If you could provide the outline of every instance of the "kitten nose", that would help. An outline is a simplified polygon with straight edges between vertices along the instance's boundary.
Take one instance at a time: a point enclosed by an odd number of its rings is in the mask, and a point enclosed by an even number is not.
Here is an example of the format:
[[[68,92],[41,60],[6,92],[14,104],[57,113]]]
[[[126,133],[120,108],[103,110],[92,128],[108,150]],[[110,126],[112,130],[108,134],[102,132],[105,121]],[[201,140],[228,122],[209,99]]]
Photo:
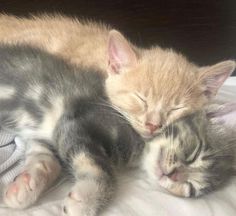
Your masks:
[[[148,122],[145,123],[145,124],[148,129],[150,130],[151,134],[153,134],[156,130],[161,128],[163,126],[159,124],[155,124]]]

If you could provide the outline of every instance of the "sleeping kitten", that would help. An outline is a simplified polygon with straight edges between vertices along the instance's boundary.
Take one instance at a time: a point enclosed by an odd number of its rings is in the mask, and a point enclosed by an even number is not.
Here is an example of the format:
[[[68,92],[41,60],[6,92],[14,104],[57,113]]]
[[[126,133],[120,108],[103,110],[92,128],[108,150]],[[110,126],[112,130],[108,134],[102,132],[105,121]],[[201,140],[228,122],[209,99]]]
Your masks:
[[[225,61],[212,66],[200,67],[190,62],[180,54],[176,53],[172,50],[164,50],[157,46],[147,49],[140,48],[135,46],[124,38],[121,33],[101,24],[90,22],[81,22],[76,19],[72,19],[60,16],[50,16],[32,17],[31,19],[2,15],[0,18],[0,41],[12,44],[20,44],[25,43],[45,49],[49,52],[60,56],[72,63],[79,65],[92,67],[100,69],[104,75],[109,74],[106,83],[106,91],[112,103],[119,111],[125,115],[132,125],[143,137],[148,139],[153,137],[159,133],[167,126],[176,120],[193,112],[199,109],[211,99],[225,80],[235,70],[235,62],[231,61]]]
[[[34,203],[39,197],[57,178],[62,168],[57,157],[70,167],[75,178],[75,184],[65,201],[63,209],[65,215],[96,215],[109,201],[112,197],[115,189],[115,171],[120,167],[135,163],[143,150],[143,142],[129,125],[122,115],[111,107],[104,92],[103,79],[98,72],[93,71],[83,68],[74,68],[68,65],[63,61],[51,55],[38,50],[27,47],[15,47],[1,46],[0,51],[1,60],[0,65],[0,119],[2,127],[22,137],[27,143],[28,147],[26,155],[24,171],[7,187],[4,196],[4,200],[7,205],[14,208],[24,208]],[[192,193],[193,189],[187,191],[186,186],[181,186],[178,190],[174,188],[168,189],[173,193],[186,196]],[[190,161],[194,160],[200,148],[195,146]],[[163,146],[153,141],[150,146]],[[151,155],[155,154],[155,147],[151,151]],[[150,171],[152,166],[145,167]],[[196,187],[201,186],[191,183]],[[166,176],[162,176],[165,182]],[[173,181],[179,177],[173,177]],[[171,130],[171,126],[166,129]]]
[[[203,195],[224,185],[236,172],[236,103],[212,106],[208,108],[207,113],[203,112],[199,112],[186,117],[178,121],[168,127],[163,135],[151,141],[145,150],[143,167],[147,172],[151,183],[155,185],[158,184],[174,195],[186,197],[195,197]]]
[[[74,68],[68,65],[64,61],[42,51],[28,47],[12,46],[0,46],[0,125],[5,129],[21,137],[27,144],[27,151],[25,157],[25,164],[23,172],[7,187],[4,196],[4,201],[9,207],[18,208],[24,208],[34,203],[38,198],[57,178],[61,171],[61,166],[57,157],[67,166],[71,167],[71,173],[75,179],[75,183],[65,201],[63,210],[65,215],[74,216],[89,216],[96,215],[109,201],[112,197],[115,189],[115,172],[118,168],[133,164],[141,153],[144,145],[141,138],[130,126],[123,116],[111,107],[104,91],[104,81],[99,72],[83,68]]]

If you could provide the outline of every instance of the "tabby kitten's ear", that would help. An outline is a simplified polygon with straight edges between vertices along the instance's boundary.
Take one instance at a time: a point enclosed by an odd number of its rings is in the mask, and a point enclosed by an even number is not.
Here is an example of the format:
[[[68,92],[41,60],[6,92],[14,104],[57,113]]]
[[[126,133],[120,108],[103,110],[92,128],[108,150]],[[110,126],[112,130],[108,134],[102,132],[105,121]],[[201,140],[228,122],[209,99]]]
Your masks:
[[[116,74],[120,73],[125,69],[135,66],[137,62],[137,57],[134,51],[129,43],[124,37],[122,34],[115,30],[111,30],[109,33],[108,46],[108,59],[109,67],[108,69],[111,74]]]
[[[200,78],[205,88],[204,91],[205,95],[209,98],[211,98],[215,96],[218,90],[222,85],[226,79],[230,76],[235,69],[236,65],[234,61],[227,60],[229,61],[224,61],[216,64],[212,66],[209,66],[200,68]]]
[[[219,105],[215,105],[209,106],[208,110],[207,111],[207,115],[208,119],[215,123],[217,123],[221,125],[222,127],[226,126],[232,128],[234,128],[236,132],[236,102],[229,102],[224,104]]]

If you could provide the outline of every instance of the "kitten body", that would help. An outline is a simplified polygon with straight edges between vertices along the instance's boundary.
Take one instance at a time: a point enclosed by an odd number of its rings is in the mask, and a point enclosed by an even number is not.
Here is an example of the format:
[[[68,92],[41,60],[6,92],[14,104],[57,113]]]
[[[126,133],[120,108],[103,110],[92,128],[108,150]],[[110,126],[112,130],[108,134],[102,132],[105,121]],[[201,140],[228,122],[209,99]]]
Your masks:
[[[100,73],[105,73],[107,68],[106,51],[109,32],[110,28],[105,25],[97,23],[87,22],[83,23],[76,19],[73,19],[58,15],[56,16],[47,16],[32,17],[31,19],[14,17],[15,16],[0,15],[0,22],[1,29],[0,34],[0,41],[9,44],[23,44],[21,43],[32,45],[45,50],[51,53],[59,56],[67,60],[68,62],[82,66],[90,66],[96,68]]]
[[[71,167],[71,173],[75,179],[75,183],[64,203],[64,215],[97,215],[98,211],[109,202],[115,189],[115,172],[120,168],[133,164],[140,157],[144,144],[141,138],[128,123],[123,116],[111,107],[104,90],[104,78],[97,72],[88,69],[71,67],[62,60],[40,50],[23,46],[0,46],[0,52],[1,59],[0,66],[0,123],[3,128],[21,137],[27,144],[27,148],[24,171],[7,187],[4,196],[5,203],[9,206],[15,208],[24,208],[34,203],[38,198],[55,180],[61,171],[61,166],[57,157],[67,166]]]
[[[203,195],[219,188],[228,182],[236,173],[236,103],[230,103],[221,105],[217,104],[211,105],[204,110],[193,114],[177,121],[167,128],[164,134],[149,142],[144,152],[144,157],[143,164],[144,169],[148,174],[150,182],[154,185],[158,184],[174,195],[186,197],[195,197]]]
[[[176,120],[182,117],[194,112],[199,109],[213,97],[226,78],[232,73],[235,68],[235,62],[231,61],[225,61],[212,66],[200,67],[190,62],[183,56],[169,49],[162,49],[158,46],[154,46],[148,49],[137,47],[127,40],[122,34],[108,26],[92,22],[85,22],[61,16],[42,16],[29,18],[19,18],[12,16],[2,15],[0,18],[0,41],[9,44],[29,44],[33,46],[39,47],[51,53],[59,56],[74,64],[100,69],[103,75],[107,76],[106,83],[106,91],[112,103],[119,111],[125,115],[135,129],[145,138],[149,139],[162,132],[164,128]]]
[[[2,127],[20,136],[27,142],[28,148],[26,155],[24,171],[6,189],[4,199],[8,206],[16,208],[24,208],[34,203],[41,194],[45,190],[55,181],[61,170],[61,166],[54,152],[67,166],[71,166],[72,172],[75,178],[75,184],[65,201],[63,210],[65,215],[96,215],[102,207],[106,205],[112,197],[114,190],[116,169],[136,162],[140,155],[144,145],[140,137],[129,125],[122,115],[111,107],[104,90],[104,79],[98,72],[84,68],[74,68],[58,58],[39,50],[27,47],[15,47],[1,46],[0,51],[1,58],[0,67],[0,86],[1,90],[0,119]],[[233,167],[228,165],[233,159],[231,150],[224,149],[221,141],[227,142],[221,139],[216,139],[217,143],[211,142],[204,135],[203,130],[207,124],[203,114],[197,113],[178,121],[166,128],[165,134],[159,136],[149,143],[144,158],[144,166],[152,180],[155,179],[172,193],[181,196],[198,196],[216,188],[224,182],[231,173]],[[225,113],[234,113],[233,108]],[[223,119],[213,118],[217,122]],[[218,155],[219,150],[222,150],[223,154]],[[227,114],[227,119],[232,119]],[[212,117],[216,116],[213,111]]]

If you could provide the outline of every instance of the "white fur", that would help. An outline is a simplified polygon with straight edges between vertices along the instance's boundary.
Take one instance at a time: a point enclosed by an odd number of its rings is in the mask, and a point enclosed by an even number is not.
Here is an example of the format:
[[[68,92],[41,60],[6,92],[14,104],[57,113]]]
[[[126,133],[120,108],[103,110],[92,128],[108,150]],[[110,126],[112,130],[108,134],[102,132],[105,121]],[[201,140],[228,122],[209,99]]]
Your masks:
[[[34,100],[37,101],[39,100],[42,94],[43,88],[42,90],[42,86],[38,85],[35,85],[30,88],[29,89],[26,93],[26,96],[29,97],[29,98]]]
[[[5,85],[1,85],[0,88],[0,99],[8,99],[12,98],[12,97],[16,92],[15,88],[10,86]]]
[[[161,145],[165,144],[166,142],[166,140],[161,138],[160,139],[156,139],[146,145],[148,145],[148,147],[145,151],[143,156],[142,165],[143,170],[145,170],[153,184],[156,185],[158,182],[159,178],[161,175],[161,171],[159,170],[157,165],[159,157],[158,159],[158,157],[160,153]]]
[[[53,104],[51,108],[46,110],[45,112],[44,118],[41,125],[40,126],[38,131],[37,132],[38,136],[43,137],[45,137],[51,140],[52,134],[58,121],[62,115],[63,114],[64,106],[63,97],[56,97],[58,98],[53,98]]]
[[[67,212],[68,213],[64,215],[67,216],[95,216],[97,212],[96,213],[97,208],[100,204],[99,197],[100,197],[100,193],[104,190],[102,185],[98,184],[98,182],[96,182],[96,179],[90,178],[92,179],[80,180],[72,187],[70,194],[67,197],[64,202],[64,208],[67,210],[63,210]]]
[[[23,109],[20,109],[16,111],[15,114],[18,124],[18,127],[21,128],[26,128],[27,126],[29,127],[33,127],[35,126],[35,122],[31,115]]]
[[[88,173],[96,177],[102,174],[102,171],[97,165],[92,158],[90,158],[87,154],[83,152],[77,155],[73,158],[73,166],[78,168],[82,173]]]

